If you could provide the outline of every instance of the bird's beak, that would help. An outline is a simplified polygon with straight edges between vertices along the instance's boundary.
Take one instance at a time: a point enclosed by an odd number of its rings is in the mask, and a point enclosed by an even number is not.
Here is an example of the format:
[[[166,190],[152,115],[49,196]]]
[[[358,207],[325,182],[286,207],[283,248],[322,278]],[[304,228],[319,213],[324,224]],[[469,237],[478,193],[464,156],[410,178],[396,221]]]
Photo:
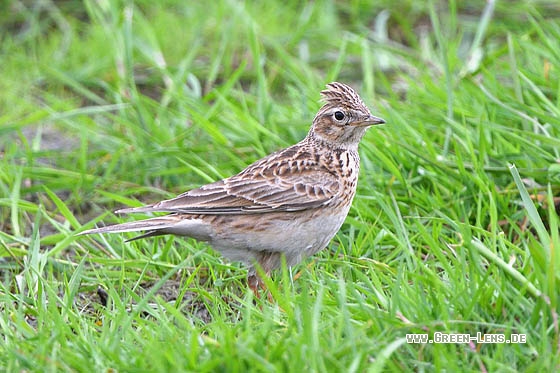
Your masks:
[[[353,125],[358,126],[368,126],[382,124],[386,123],[387,122],[383,119],[372,115],[368,115],[361,118],[353,123]]]

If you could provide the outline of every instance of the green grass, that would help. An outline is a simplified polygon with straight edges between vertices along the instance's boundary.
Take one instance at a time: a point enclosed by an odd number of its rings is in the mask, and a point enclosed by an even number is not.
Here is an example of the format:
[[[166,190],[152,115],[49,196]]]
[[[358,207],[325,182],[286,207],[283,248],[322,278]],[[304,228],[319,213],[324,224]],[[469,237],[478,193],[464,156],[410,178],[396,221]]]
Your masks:
[[[0,336],[0,371],[369,371],[555,371],[560,369],[560,243],[558,210],[560,205],[560,10],[557,1],[387,1],[242,3],[234,0],[210,2],[141,1],[27,2],[12,0],[0,5]],[[75,237],[76,231],[134,218],[114,216],[113,209],[156,201],[237,172],[256,159],[303,138],[319,105],[319,91],[332,79],[352,84],[387,125],[370,130],[361,145],[362,167],[358,193],[346,223],[327,249],[292,269],[277,272],[268,285],[274,300],[255,299],[244,283],[246,272],[239,264],[225,262],[205,244],[186,239],[163,237],[124,243],[127,235]],[[481,333],[526,334],[524,344],[407,344],[406,333]]]

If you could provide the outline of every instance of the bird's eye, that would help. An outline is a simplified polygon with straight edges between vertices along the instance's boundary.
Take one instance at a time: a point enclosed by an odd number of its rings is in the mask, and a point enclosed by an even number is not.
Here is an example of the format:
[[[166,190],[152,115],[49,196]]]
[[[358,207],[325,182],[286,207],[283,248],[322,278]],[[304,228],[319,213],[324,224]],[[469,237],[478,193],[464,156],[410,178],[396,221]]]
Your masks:
[[[336,111],[334,114],[335,119],[338,121],[340,121],[344,119],[345,117],[344,113],[340,111]]]

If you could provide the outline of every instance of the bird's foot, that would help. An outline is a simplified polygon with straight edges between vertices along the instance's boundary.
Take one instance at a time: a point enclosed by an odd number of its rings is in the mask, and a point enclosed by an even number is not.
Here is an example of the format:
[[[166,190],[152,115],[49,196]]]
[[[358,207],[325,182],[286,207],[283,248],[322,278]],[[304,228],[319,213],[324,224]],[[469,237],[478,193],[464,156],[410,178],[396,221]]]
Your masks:
[[[247,278],[247,282],[249,287],[253,292],[255,296],[255,298],[261,299],[261,291],[267,293],[267,299],[272,303],[274,302],[274,298],[273,298],[271,293],[268,290],[265,284],[260,277],[256,274],[250,274]]]

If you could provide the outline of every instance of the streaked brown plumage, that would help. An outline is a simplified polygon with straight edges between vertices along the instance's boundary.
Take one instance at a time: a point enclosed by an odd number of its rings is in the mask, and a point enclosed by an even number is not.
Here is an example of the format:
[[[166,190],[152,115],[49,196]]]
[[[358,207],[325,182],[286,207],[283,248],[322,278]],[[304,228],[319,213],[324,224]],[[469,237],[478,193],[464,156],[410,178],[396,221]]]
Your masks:
[[[301,142],[272,154],[254,163],[236,175],[184,193],[175,198],[142,207],[120,209],[116,213],[165,212],[170,215],[83,231],[79,234],[145,231],[147,233],[133,239],[166,234],[185,236],[207,242],[229,260],[245,262],[249,267],[249,283],[254,289],[259,281],[253,266],[257,262],[267,274],[281,265],[281,256],[285,255],[287,264],[292,267],[304,258],[324,248],[340,228],[346,217],[356,191],[359,169],[358,144],[368,127],[385,122],[380,118],[373,116],[356,92],[345,84],[335,82],[327,85],[327,89],[320,93],[325,103],[316,115],[309,133]]]

